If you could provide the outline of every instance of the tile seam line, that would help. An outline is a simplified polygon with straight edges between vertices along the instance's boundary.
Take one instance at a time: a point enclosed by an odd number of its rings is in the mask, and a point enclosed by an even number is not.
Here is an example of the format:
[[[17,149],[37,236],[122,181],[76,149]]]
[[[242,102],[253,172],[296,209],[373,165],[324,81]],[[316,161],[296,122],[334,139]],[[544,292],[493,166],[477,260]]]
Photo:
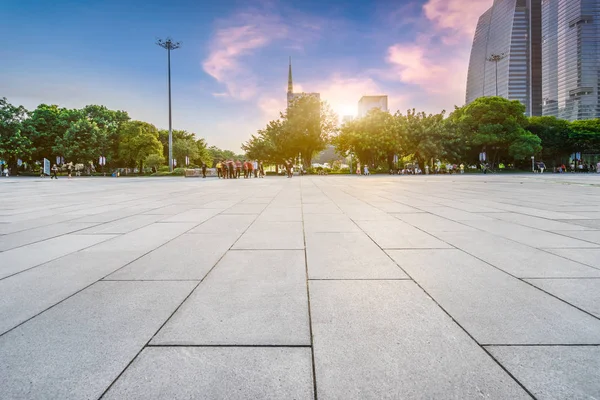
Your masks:
[[[167,344],[148,344],[145,348],[184,348],[188,347],[195,348],[311,348],[311,345],[303,344],[275,344],[271,345],[255,344],[171,344],[165,343]]]
[[[546,220],[551,221],[557,222],[558,221],[549,218],[543,217],[534,216],[521,212],[512,211],[508,210],[504,210],[496,212],[487,212],[490,213],[512,213]],[[393,201],[404,205],[418,209],[424,212],[427,212],[415,206],[411,206],[401,202],[395,200],[391,198],[387,198],[387,200]],[[439,207],[446,207],[465,212],[469,212],[452,206],[446,206],[440,204]],[[508,206],[515,207],[519,207],[514,204],[501,202],[497,202],[498,204]],[[445,197],[441,197],[437,196],[441,199],[452,201],[455,199]],[[414,194],[419,195],[420,193],[412,191],[407,191]],[[528,227],[517,222],[515,223],[521,226]],[[539,229],[542,231],[553,233],[553,232]],[[472,213],[475,214],[486,214],[485,212],[483,213]],[[497,219],[501,222],[503,220]],[[550,211],[549,209],[544,211]],[[459,222],[458,220],[453,222]],[[385,199],[386,197],[381,196]],[[556,212],[555,210],[551,212]],[[576,214],[572,216],[577,216]],[[531,229],[536,229],[535,227]],[[439,217],[446,218],[441,216]],[[579,240],[586,241],[581,239]],[[436,215],[436,214],[430,213]]]
[[[303,181],[301,176],[300,179],[300,204],[302,219],[302,228],[304,248],[305,273],[306,279],[307,304],[308,310],[308,317],[311,348],[311,358],[313,381],[313,399],[318,400],[318,394],[316,370],[315,356],[314,335],[313,337],[312,318],[310,296],[310,279],[308,265],[305,223],[304,212]]]
[[[481,346],[486,347],[600,347],[600,343],[594,344],[596,343],[583,343],[579,344],[573,343],[568,343],[558,344],[554,343],[546,344],[520,344],[481,344]]]
[[[44,266],[46,264],[60,259],[68,256],[72,254],[75,254],[104,242],[100,242],[83,248],[55,258],[33,266],[10,275],[4,277],[0,277],[0,281],[7,278],[17,275],[35,268]],[[152,222],[126,233],[116,234],[81,234],[79,235],[92,236],[114,236],[111,238],[106,240],[105,242],[135,231],[142,229],[154,223]],[[25,245],[17,247],[14,249],[24,247],[31,244],[41,243],[45,241],[72,234],[82,230],[78,230],[53,237]],[[103,225],[104,223],[96,225],[81,229],[84,230]],[[144,215],[140,213],[138,214],[133,214],[132,216]],[[116,221],[116,220],[106,222],[106,224]],[[1,255],[4,252],[0,252]]]
[[[504,236],[489,232],[479,228],[473,227],[464,223],[466,221],[456,221],[449,218],[419,209],[419,210],[451,222],[473,229],[477,231],[486,233],[493,236],[502,238],[518,244],[526,246],[530,248],[544,252],[548,254],[568,260],[593,269],[600,270],[600,268],[596,267],[571,259],[566,256],[555,254],[551,252],[546,248],[539,248],[520,242],[509,237]],[[438,237],[437,234],[445,232],[428,232],[423,229],[394,215],[387,213],[389,215],[396,219],[397,219],[414,227],[429,235],[433,236],[447,244],[451,245],[454,248],[459,248]],[[577,240],[588,243],[595,244],[597,247],[585,247],[585,249],[600,249],[595,243],[566,236],[543,230],[540,231],[553,234],[567,238]],[[385,211],[375,206],[371,206],[385,213]],[[503,221],[495,218],[493,220]],[[571,249],[578,249],[576,248],[568,248]]]
[[[375,240],[358,225],[355,220],[344,214],[349,218],[358,226],[380,250],[384,252],[389,259],[402,271],[407,275],[414,284],[418,286],[434,303],[445,314],[473,341],[473,343],[483,351],[511,378],[533,399],[537,399],[526,387],[485,348],[479,344],[479,343],[446,309],[432,296],[408,273],[384,250],[379,245]],[[380,211],[385,212],[376,206]]]
[[[145,344],[141,346],[139,350],[129,362],[115,378],[106,388],[98,398],[98,400],[101,400],[127,370],[138,358],[143,351],[163,328],[171,319],[196,290],[207,278],[229,251],[227,249],[212,267],[196,285],[191,290],[188,294],[174,310],[165,320]],[[247,232],[254,223],[254,221],[241,233],[240,237]],[[181,236],[187,232],[206,222],[204,221],[196,225],[192,228],[178,236],[177,237]],[[223,212],[221,212],[206,220],[208,221]],[[233,248],[234,242],[229,249]],[[278,193],[274,198],[280,193]],[[157,250],[155,249],[151,251]],[[124,268],[122,267],[118,269]]]
[[[398,218],[400,221],[404,222],[425,233],[445,243],[453,248],[479,260],[480,261],[515,279],[520,281],[572,307],[590,316],[595,319],[600,320],[600,317],[597,316],[565,300],[543,289],[538,287],[527,281],[514,275],[469,252],[468,251],[453,245],[445,240],[437,236],[439,233],[430,233],[410,223],[403,221]],[[590,267],[588,265],[571,260],[569,260],[579,264]],[[521,243],[509,238],[505,238],[515,243]],[[490,235],[503,238],[505,237],[499,235],[492,234]],[[461,222],[453,221],[462,225],[467,226]],[[531,246],[527,246],[539,250],[543,250]],[[482,232],[487,232],[476,228],[474,228]],[[379,207],[374,207],[382,211]],[[452,221],[444,217],[440,217],[448,220]],[[599,268],[591,267],[598,270]],[[370,237],[366,232],[364,233]],[[382,247],[377,244],[380,248]]]
[[[154,251],[164,246],[174,240],[185,234],[191,230],[196,228],[199,224],[174,237],[166,242],[155,248],[146,252],[143,254],[104,276],[70,295],[21,322],[4,332],[0,333],[0,337],[6,334],[31,320],[36,317],[60,304],[83,291],[95,284],[103,281],[107,277],[131,264]],[[48,263],[69,255],[78,253],[78,252],[94,246],[97,244],[95,244],[79,251],[70,253],[66,255],[39,265],[17,273],[10,276],[13,276],[31,269],[40,267]],[[116,280],[106,280],[109,281],[118,281]],[[8,278],[8,277],[0,279],[0,280]],[[121,234],[116,236],[122,236]],[[142,229],[142,227],[137,229]]]
[[[60,237],[74,233],[84,230],[102,226],[103,225],[108,224],[123,218],[117,218],[110,221],[103,222],[87,227],[70,232],[64,233],[59,235],[36,241],[26,244],[14,247],[13,248],[1,251],[0,254],[11,250],[21,248],[33,244],[40,243],[44,241]],[[73,223],[77,219],[85,218],[87,216],[80,216],[71,220],[67,220],[62,222],[69,222]],[[25,232],[29,230],[36,229],[37,228],[32,228],[15,232],[16,233]],[[136,216],[140,215],[145,211],[141,211],[130,216]],[[107,204],[108,205],[113,205],[122,203],[127,201],[120,202]],[[46,224],[39,227],[45,227],[50,226],[53,224]],[[84,221],[79,223],[85,223]]]

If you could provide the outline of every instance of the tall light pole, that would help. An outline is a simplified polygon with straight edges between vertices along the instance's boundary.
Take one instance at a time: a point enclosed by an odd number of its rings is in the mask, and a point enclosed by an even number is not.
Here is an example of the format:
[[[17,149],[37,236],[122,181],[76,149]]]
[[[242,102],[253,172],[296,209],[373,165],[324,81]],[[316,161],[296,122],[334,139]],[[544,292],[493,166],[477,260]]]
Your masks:
[[[495,95],[498,96],[498,63],[509,55],[505,54],[507,53],[500,53],[498,54],[494,54],[490,55],[487,59],[487,61],[496,63],[495,64],[495,91],[496,89]]]
[[[169,115],[169,138],[168,142],[169,150],[169,170],[173,172],[173,151],[172,128],[172,122],[171,99],[171,73],[170,52],[181,47],[181,42],[173,42],[171,38],[164,39],[166,40],[158,39],[156,44],[166,49],[168,53],[168,93]]]

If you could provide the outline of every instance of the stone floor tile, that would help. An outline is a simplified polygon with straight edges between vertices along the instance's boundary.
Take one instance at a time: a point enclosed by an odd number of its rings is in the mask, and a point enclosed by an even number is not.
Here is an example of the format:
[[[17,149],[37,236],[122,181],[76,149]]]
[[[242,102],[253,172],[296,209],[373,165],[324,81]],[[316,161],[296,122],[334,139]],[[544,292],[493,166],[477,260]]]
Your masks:
[[[310,288],[316,379],[319,399],[379,399],[384,398],[427,399],[441,398],[456,399],[481,398],[512,399],[525,399],[530,397],[512,379],[419,288],[412,281],[310,281]]]
[[[195,399],[313,399],[313,387],[311,353],[309,348],[250,348],[246,347],[230,348],[203,348],[151,347],[144,350],[134,362],[107,393],[104,399],[140,399],[167,398],[172,400]]]
[[[361,232],[354,233],[306,233],[308,270],[310,279],[406,279],[407,277],[397,265],[367,236]]]
[[[491,346],[486,349],[518,380],[539,400],[554,399],[586,400],[600,398],[600,347],[556,346],[504,346],[500,347]]]
[[[409,275],[464,328],[481,344],[600,344],[600,321],[553,297],[459,250],[387,251]]]
[[[99,282],[75,296],[0,337],[0,374],[3,383],[0,387],[0,399],[17,399],[21,398],[40,399],[44,398],[71,399],[98,398],[118,376],[192,289],[195,284],[191,282]]]
[[[226,255],[152,341],[153,344],[204,345],[310,345],[310,338],[308,319],[308,302],[306,290],[306,269],[303,251],[293,250],[280,251],[272,250],[262,251],[230,251]]]

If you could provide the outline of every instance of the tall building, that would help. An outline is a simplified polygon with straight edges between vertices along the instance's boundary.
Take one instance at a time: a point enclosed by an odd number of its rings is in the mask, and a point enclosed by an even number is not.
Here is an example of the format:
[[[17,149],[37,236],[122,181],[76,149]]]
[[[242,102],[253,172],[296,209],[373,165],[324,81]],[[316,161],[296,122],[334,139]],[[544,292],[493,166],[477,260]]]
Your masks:
[[[482,96],[499,96],[514,100],[518,100],[524,104],[528,115],[541,115],[542,101],[541,86],[542,82],[541,37],[541,0],[495,0],[491,8],[480,17],[476,30],[469,65],[466,100],[467,104]]]
[[[294,93],[293,90],[292,67],[291,61],[291,57],[290,56],[289,63],[288,79],[287,102],[288,109],[290,105],[294,99],[302,95],[316,97],[319,101],[320,99],[320,93]]]
[[[361,118],[367,115],[367,114],[371,109],[378,108],[384,111],[388,111],[388,95],[379,95],[377,96],[364,96],[359,100],[358,105],[358,118]]]
[[[542,86],[543,106],[543,115],[554,116],[564,119],[573,120],[600,118],[600,89],[599,85],[600,75],[600,0],[542,0],[542,34],[543,82]]]

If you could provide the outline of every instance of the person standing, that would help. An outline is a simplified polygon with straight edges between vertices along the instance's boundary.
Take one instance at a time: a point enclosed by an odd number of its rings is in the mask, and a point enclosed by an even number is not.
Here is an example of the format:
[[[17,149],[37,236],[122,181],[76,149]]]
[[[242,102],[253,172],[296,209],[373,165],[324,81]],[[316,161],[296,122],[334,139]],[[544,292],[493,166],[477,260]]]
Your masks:
[[[253,170],[254,174],[254,178],[257,178],[258,176],[258,163],[255,159],[252,163]]]
[[[72,163],[69,163],[67,167],[68,173],[68,179],[71,179],[72,175]]]
[[[461,163],[459,169],[460,167],[460,173],[463,174],[464,174],[465,167],[463,163]]]
[[[364,174],[365,176],[369,176],[370,175],[369,168],[366,164],[364,167]]]
[[[203,163],[202,166],[202,170],[203,178],[206,178],[206,171],[207,167],[205,163]]]
[[[235,163],[235,179],[240,178],[241,174],[242,166],[242,162],[238,160]]]
[[[262,162],[260,162],[259,165],[259,176],[260,178],[264,178],[265,176],[264,167]]]
[[[57,174],[58,168],[56,164],[54,164],[51,170],[52,170],[51,180],[52,179],[58,179],[57,176]]]
[[[218,178],[219,180],[221,177],[221,171],[222,165],[220,161],[218,161],[216,165],[217,172]]]

